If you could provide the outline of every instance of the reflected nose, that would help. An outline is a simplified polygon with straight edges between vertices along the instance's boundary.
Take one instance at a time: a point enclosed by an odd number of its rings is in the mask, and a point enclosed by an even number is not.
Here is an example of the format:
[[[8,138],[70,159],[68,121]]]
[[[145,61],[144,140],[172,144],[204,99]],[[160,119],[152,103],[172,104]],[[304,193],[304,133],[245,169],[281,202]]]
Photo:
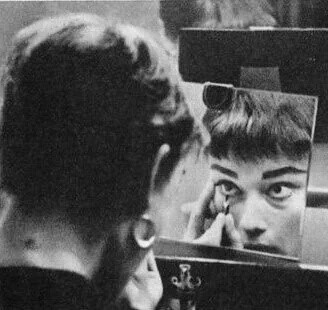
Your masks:
[[[239,229],[243,232],[249,241],[255,241],[259,238],[266,232],[267,228],[267,224],[265,218],[266,206],[267,202],[256,195],[252,195],[252,196],[248,198],[245,202],[242,215],[240,219],[239,225]]]

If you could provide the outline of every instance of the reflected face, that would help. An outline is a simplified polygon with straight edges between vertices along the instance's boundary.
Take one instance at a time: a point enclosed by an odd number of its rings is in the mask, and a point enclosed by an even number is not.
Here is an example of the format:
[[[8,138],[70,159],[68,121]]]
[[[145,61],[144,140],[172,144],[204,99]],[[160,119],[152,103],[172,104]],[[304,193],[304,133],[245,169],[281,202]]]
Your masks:
[[[247,163],[230,159],[218,159],[211,157],[211,173],[216,186],[215,201],[223,200],[227,195],[230,207],[230,211],[235,221],[236,228],[240,232],[245,248],[255,249],[271,247],[268,251],[278,252],[291,256],[298,256],[300,248],[300,224],[306,202],[306,192],[308,159],[293,161],[283,157],[274,160],[264,159],[256,163]]]

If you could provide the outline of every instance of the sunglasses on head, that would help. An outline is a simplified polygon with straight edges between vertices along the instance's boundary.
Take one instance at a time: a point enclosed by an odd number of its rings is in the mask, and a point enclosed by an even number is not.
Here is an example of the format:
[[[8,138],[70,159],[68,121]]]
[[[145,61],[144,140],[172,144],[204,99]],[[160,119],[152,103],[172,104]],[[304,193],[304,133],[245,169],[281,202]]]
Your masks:
[[[236,90],[231,84],[220,84],[216,83],[206,82],[205,84],[204,82],[203,95],[203,101],[204,103],[209,109],[222,110],[226,109],[231,103],[233,95]]]

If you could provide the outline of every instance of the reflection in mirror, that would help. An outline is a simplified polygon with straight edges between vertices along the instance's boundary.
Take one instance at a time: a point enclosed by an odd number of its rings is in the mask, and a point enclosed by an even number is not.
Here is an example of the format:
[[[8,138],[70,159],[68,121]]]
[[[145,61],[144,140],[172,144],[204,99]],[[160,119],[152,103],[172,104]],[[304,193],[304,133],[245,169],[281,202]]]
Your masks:
[[[224,213],[226,218],[221,239],[221,245],[239,247],[241,242],[242,248],[299,257],[301,241],[301,225],[306,204],[306,193],[310,155],[315,121],[317,98],[308,96],[294,95],[285,93],[226,87],[215,84],[206,84],[204,90],[204,102],[209,107],[204,117],[204,124],[210,134],[210,142],[207,148],[210,166],[211,179],[214,185],[213,195],[209,203],[210,216],[216,223],[218,215]],[[229,223],[228,213],[232,216],[233,223]]]
[[[245,253],[255,252],[283,255],[297,259],[300,255],[302,225],[306,202],[306,193],[309,166],[317,105],[317,97],[259,90],[236,88],[230,86],[208,83],[204,87],[203,99],[207,108],[203,120],[205,126],[210,136],[210,140],[204,151],[209,168],[209,183],[202,189],[197,201],[189,205],[189,216],[184,233],[184,241],[196,243],[203,245],[226,247],[241,250]],[[232,258],[236,260],[236,251],[230,251]],[[215,252],[220,255],[224,252]]]

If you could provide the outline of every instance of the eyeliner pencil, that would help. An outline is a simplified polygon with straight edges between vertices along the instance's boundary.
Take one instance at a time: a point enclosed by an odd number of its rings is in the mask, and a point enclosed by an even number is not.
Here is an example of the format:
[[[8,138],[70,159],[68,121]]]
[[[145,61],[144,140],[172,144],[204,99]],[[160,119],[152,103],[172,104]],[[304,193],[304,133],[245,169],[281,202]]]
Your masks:
[[[225,200],[223,205],[224,207],[224,211],[225,215],[229,214],[230,205],[228,200],[229,198],[228,194],[227,196],[226,194]]]
[[[222,231],[222,236],[221,245],[224,246],[231,246],[231,242],[228,237],[225,226]],[[229,204],[229,197],[230,196],[226,195],[225,200],[223,205],[224,209],[224,213],[225,215],[229,214],[230,205]]]

